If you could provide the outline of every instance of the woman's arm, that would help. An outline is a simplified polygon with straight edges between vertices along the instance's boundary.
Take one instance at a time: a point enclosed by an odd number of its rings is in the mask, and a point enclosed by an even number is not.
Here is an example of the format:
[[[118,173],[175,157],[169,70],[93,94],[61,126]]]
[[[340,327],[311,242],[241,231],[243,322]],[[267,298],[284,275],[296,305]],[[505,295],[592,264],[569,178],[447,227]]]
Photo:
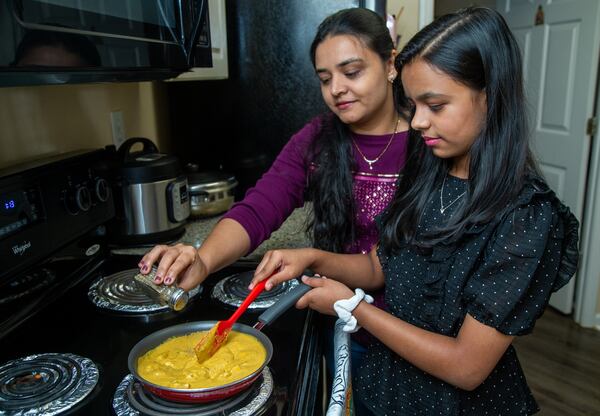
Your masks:
[[[156,246],[144,256],[139,264],[143,272],[147,273],[155,262],[159,261],[155,281],[159,283],[172,284],[179,275],[180,280],[178,285],[187,291],[203,282],[208,275],[232,263],[242,256],[246,254],[250,246],[250,239],[244,227],[234,220],[228,218],[219,221],[198,250],[191,246],[180,244],[171,247],[163,245]]]
[[[374,247],[369,254],[338,254],[311,248],[304,249],[284,250],[275,250],[267,252],[256,270],[255,275],[250,285],[252,289],[259,281],[270,278],[266,285],[267,290],[280,283],[297,277],[303,273],[306,269],[310,269],[314,272],[343,283],[350,287],[359,287],[366,290],[375,290],[384,286],[384,276]]]
[[[307,148],[320,128],[320,118],[315,118],[294,135],[282,150],[270,168],[253,188],[249,189],[244,199],[233,206],[217,224],[198,250],[193,247],[180,244],[170,247],[164,245],[156,246],[142,258],[139,264],[142,273],[148,273],[153,265],[158,262],[158,266],[156,283],[173,284],[177,279],[182,288],[189,289],[203,282],[207,275],[224,267],[253,250],[284,222],[294,208],[302,206],[307,170],[305,156]]]

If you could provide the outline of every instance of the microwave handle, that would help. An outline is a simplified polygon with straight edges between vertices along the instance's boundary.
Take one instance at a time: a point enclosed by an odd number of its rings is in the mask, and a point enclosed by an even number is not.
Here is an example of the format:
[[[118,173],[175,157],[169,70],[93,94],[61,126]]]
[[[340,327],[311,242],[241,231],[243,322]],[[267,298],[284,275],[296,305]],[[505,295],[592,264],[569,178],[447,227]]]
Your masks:
[[[200,8],[197,19],[192,28],[189,38],[187,39],[187,43],[185,51],[186,54],[188,67],[192,67],[193,53],[194,49],[196,46],[201,32],[203,28],[201,27],[202,23],[206,21],[207,7],[208,0],[200,0]]]

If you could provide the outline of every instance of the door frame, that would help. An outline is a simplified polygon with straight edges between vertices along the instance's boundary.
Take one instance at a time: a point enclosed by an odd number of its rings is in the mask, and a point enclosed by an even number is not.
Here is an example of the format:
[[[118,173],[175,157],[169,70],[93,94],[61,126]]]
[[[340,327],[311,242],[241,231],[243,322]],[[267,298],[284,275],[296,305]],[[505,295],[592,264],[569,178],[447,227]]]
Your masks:
[[[600,245],[600,147],[598,130],[592,137],[590,157],[586,190],[586,198],[581,228],[580,249],[579,281],[576,287],[574,309],[574,320],[584,327],[595,327],[600,329],[600,270]],[[600,115],[600,74],[596,81],[596,96],[594,114],[597,121]],[[600,36],[595,40],[596,50],[600,49]],[[600,25],[600,18],[596,24]]]
[[[434,20],[434,16],[435,0],[419,0],[419,7],[418,26],[419,30],[423,28]]]

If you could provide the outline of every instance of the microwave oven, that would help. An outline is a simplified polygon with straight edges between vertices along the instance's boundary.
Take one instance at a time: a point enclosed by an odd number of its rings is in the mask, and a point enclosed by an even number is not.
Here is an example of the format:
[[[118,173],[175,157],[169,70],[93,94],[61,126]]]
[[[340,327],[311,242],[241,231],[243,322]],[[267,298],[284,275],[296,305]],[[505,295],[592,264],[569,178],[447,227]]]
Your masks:
[[[8,86],[119,81],[141,81],[169,79],[192,68],[211,67],[212,63],[208,0],[114,0],[92,1],[70,0],[1,0],[0,5],[0,86]]]

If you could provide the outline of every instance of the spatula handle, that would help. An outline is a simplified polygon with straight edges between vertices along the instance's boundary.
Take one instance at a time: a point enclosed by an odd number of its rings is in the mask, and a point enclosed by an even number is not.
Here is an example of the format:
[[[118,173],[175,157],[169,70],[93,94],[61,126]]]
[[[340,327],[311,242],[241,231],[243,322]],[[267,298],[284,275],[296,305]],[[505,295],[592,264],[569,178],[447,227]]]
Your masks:
[[[237,320],[246,310],[248,307],[264,289],[268,279],[266,279],[259,282],[252,290],[247,296],[241,305],[237,309],[230,318],[226,321],[219,327],[227,328],[231,327]]]

